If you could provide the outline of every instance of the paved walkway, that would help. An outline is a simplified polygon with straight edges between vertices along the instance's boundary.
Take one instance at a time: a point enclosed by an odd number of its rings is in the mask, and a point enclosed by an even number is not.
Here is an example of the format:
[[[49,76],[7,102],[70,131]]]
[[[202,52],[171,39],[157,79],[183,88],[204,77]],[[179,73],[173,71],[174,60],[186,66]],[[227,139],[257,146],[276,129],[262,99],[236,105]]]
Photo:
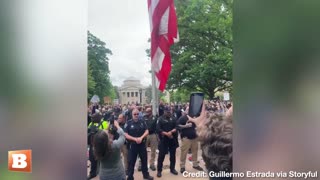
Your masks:
[[[157,171],[152,171],[150,168],[149,171],[150,175],[154,177],[154,179],[162,179],[169,180],[167,179],[178,180],[183,180],[187,179],[190,180],[209,179],[207,178],[197,178],[187,177],[189,178],[183,177],[183,176],[180,172],[180,148],[177,148],[176,155],[176,169],[179,173],[178,175],[174,175],[170,173],[169,165],[170,163],[169,158],[169,154],[166,155],[163,165],[164,165],[161,178],[158,178],[156,175]],[[186,171],[191,172],[198,172],[198,170],[192,168],[192,162],[187,159],[192,155],[190,154],[187,155],[186,166]],[[142,172],[140,172],[137,170],[138,166],[138,162],[137,160],[134,174],[134,178],[138,180],[143,180]],[[205,169],[205,166],[201,156],[201,154],[200,145],[199,147],[198,156],[199,164],[201,167]],[[148,147],[148,161],[150,156],[150,150]],[[93,179],[91,180],[99,180],[99,178],[97,177]],[[158,156],[156,154],[156,162]],[[88,167],[88,174],[90,169]],[[89,160],[88,163],[89,165]]]

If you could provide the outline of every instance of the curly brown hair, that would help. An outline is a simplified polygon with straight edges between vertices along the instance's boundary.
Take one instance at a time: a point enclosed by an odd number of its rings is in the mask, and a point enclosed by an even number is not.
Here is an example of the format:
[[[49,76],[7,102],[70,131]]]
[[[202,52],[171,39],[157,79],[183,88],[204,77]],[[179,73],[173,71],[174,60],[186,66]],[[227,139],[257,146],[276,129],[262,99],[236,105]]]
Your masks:
[[[108,135],[104,130],[100,130],[94,135],[93,140],[93,149],[94,155],[97,160],[100,160],[104,158],[108,158],[111,153],[110,152],[112,151],[111,147],[111,143]]]
[[[228,118],[228,119],[216,114],[214,114],[207,118],[201,127],[200,125],[197,129],[202,150],[202,156],[208,170],[209,171],[213,171],[217,172],[221,171],[230,172],[232,171],[232,130],[233,128],[232,124],[232,120]]]

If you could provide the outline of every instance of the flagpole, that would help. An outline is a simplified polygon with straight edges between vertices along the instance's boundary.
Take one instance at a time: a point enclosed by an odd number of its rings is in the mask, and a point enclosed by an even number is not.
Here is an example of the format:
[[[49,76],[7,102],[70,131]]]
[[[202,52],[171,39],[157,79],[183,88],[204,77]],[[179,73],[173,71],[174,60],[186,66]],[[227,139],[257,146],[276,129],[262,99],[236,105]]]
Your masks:
[[[170,47],[173,43],[177,42],[179,37],[178,33],[176,12],[175,12],[174,1],[166,1],[152,0],[148,0],[148,9],[150,21],[151,36],[150,40],[151,44],[150,54],[152,67],[153,62],[157,67],[156,69],[151,67],[152,74],[152,109],[153,115],[158,114],[159,98],[159,94],[157,89],[159,88],[163,91],[171,71],[171,57],[169,56],[170,52]],[[156,80],[155,71],[160,74],[158,75]],[[160,51],[156,50],[160,48]]]
[[[155,73],[152,67],[152,66],[151,64],[152,76],[152,112],[153,116],[156,116],[157,114],[157,100],[158,98],[156,96],[156,91],[157,87],[156,86]]]

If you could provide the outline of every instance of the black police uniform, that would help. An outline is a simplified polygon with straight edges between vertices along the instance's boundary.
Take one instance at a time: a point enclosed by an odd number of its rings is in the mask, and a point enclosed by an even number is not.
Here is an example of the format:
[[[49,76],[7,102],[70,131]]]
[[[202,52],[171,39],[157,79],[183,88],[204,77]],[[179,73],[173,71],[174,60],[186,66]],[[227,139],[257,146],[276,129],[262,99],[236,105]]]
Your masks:
[[[146,139],[142,139],[144,140],[139,144],[135,143],[137,142],[128,141],[128,154],[129,158],[128,173],[128,180],[133,180],[134,168],[137,158],[137,154],[141,158],[142,168],[143,177],[148,179],[149,175],[149,174],[147,166],[147,152],[145,142],[146,144]],[[130,120],[127,122],[124,129],[127,134],[133,137],[140,137],[144,134],[147,129],[147,126],[144,120],[140,119],[137,120],[139,121]]]
[[[160,141],[159,142],[159,151],[157,168],[158,172],[162,172],[163,163],[165,156],[168,152],[169,149],[170,155],[170,170],[175,170],[176,156],[175,158],[176,152],[176,148],[179,147],[178,140],[178,132],[172,133],[173,137],[172,139],[168,137],[161,134],[161,132],[168,132],[176,128],[176,119],[172,116],[169,118],[162,116],[158,118],[157,129]]]

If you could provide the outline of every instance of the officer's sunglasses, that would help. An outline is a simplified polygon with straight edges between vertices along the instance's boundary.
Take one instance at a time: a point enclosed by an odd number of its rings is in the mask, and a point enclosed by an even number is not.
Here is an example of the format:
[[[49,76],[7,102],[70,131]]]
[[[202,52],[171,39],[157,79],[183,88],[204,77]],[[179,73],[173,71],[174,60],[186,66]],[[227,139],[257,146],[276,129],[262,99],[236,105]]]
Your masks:
[[[138,113],[134,113],[136,114],[132,114],[136,116],[136,115],[140,115]]]

